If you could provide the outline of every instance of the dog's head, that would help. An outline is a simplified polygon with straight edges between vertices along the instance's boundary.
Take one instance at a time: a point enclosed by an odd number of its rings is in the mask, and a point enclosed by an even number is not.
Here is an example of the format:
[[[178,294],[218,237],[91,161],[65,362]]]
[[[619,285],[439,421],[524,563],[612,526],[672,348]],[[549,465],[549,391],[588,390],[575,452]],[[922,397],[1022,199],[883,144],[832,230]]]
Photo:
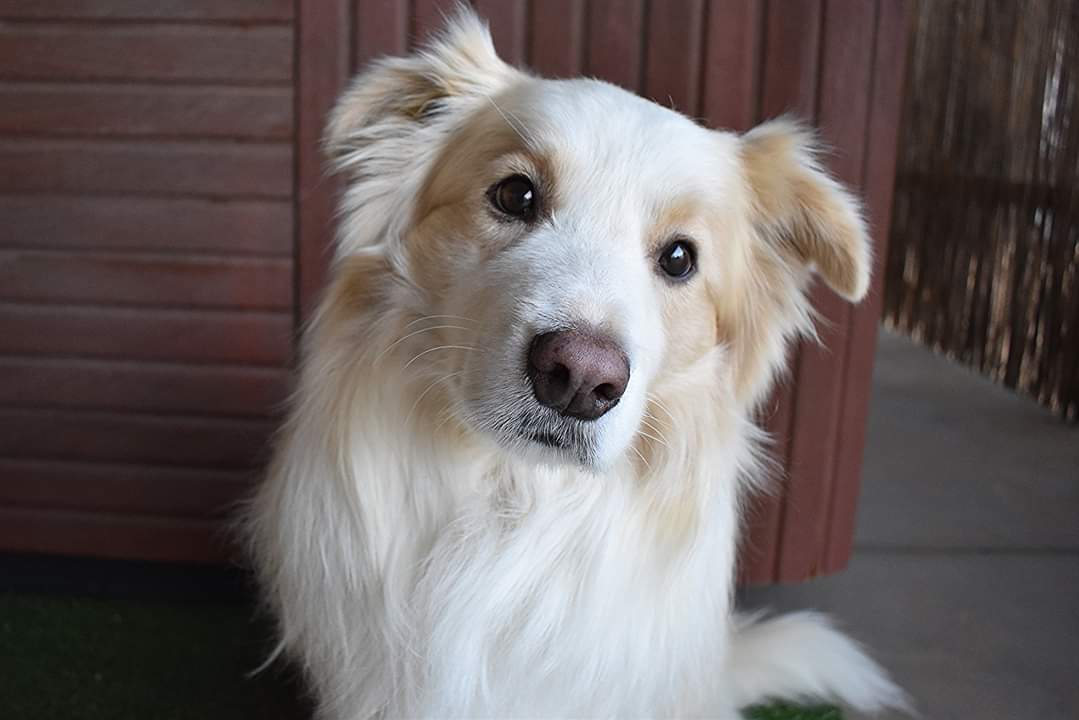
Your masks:
[[[499,61],[483,23],[467,13],[455,19],[442,37],[416,56],[381,61],[357,79],[333,113],[327,139],[330,156],[348,180],[337,266],[341,274],[357,258],[379,258],[378,268],[392,276],[381,299],[412,318],[398,328],[411,372],[424,373],[450,398],[453,417],[468,429],[494,439],[510,452],[538,452],[544,457],[601,469],[631,451],[642,438],[662,443],[670,417],[681,409],[721,400],[746,413],[767,391],[789,336],[811,328],[805,290],[813,269],[839,294],[855,301],[868,289],[869,247],[858,203],[817,165],[812,135],[793,121],[773,121],[743,136],[706,129],[682,115],[597,80],[544,80],[521,72]]]

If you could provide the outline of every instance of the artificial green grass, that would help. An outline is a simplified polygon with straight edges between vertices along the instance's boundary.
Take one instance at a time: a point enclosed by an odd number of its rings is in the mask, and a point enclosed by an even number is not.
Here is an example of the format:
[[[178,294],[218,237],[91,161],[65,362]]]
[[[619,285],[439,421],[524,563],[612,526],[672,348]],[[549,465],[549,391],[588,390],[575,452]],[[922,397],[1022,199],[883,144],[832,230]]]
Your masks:
[[[252,620],[252,610],[240,602],[139,600],[0,592],[0,718],[7,720],[238,720],[300,720],[311,713],[289,671],[274,668],[252,677],[248,674],[260,664],[268,648],[268,627]],[[774,706],[754,709],[747,715],[754,720],[842,720],[836,709]]]

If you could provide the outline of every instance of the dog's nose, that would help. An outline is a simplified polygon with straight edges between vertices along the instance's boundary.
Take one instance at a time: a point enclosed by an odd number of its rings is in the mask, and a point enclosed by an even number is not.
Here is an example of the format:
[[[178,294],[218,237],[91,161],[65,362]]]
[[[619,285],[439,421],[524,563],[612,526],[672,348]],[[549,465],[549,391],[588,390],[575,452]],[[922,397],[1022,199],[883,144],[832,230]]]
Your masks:
[[[611,340],[585,331],[567,330],[538,334],[532,341],[528,356],[528,371],[537,400],[543,405],[557,410],[560,414],[586,420],[595,420],[603,415],[618,403],[626,388],[630,375],[628,359],[619,346]]]

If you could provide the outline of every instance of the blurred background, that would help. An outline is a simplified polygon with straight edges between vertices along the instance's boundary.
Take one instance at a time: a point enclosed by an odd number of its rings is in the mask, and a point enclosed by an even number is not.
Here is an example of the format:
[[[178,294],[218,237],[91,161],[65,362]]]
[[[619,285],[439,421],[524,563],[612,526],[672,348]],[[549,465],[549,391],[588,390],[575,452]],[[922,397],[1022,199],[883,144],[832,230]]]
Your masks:
[[[780,495],[751,508],[741,567],[744,603],[831,610],[895,672],[931,720],[1065,720],[1079,714],[1079,32],[1077,0],[475,0],[504,58],[551,76],[590,75],[606,79],[717,127],[741,130],[788,111],[814,122],[833,150],[827,164],[865,197],[877,252],[874,285],[867,302],[852,308],[821,287],[813,290],[824,343],[795,349],[791,375],[761,413],[783,467]],[[337,185],[325,172],[318,146],[325,115],[348,78],[374,56],[407,52],[440,25],[452,2],[417,0],[0,0],[0,718],[303,717],[309,710],[292,670],[282,665],[248,678],[270,646],[270,631],[226,526],[233,509],[257,481],[288,387],[297,331],[315,302],[325,273]],[[772,708],[758,717],[840,717],[835,709]]]

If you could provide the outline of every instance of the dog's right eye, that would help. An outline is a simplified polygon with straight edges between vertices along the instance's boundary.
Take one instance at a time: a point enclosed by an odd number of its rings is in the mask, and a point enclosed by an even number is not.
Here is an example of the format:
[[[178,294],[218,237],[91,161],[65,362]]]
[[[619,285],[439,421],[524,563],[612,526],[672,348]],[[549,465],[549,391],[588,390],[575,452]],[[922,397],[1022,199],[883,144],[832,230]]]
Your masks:
[[[534,217],[537,200],[537,194],[531,181],[523,175],[514,175],[502,180],[493,187],[490,193],[491,202],[500,212],[513,217],[529,220]]]

